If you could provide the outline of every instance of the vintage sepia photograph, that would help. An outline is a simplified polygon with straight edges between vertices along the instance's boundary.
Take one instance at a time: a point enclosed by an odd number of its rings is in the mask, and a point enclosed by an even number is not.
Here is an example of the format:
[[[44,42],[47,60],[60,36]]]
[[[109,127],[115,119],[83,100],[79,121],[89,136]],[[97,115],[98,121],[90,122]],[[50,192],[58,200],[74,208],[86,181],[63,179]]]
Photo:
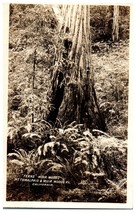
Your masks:
[[[14,4],[8,4],[9,17],[8,64],[8,100],[6,154],[6,202],[59,202],[86,203],[91,208],[91,203],[104,204],[126,204],[128,199],[128,102],[129,80],[129,57],[130,35],[130,6],[122,5],[113,5],[55,4]]]

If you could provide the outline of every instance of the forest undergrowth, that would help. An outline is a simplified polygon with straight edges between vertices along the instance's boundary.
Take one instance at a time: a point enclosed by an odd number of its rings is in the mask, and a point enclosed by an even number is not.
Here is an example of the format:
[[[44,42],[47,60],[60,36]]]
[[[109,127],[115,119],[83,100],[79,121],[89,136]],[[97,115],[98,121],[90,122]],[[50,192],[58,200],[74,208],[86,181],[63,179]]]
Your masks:
[[[108,129],[108,133],[118,138],[127,139],[128,116],[128,86],[129,64],[129,40],[122,41],[115,43],[96,43],[100,49],[95,53],[92,56],[93,71],[94,71],[95,86],[100,107],[101,110],[104,114],[106,121]]]
[[[108,129],[107,133],[96,130],[91,131],[80,124],[73,123],[68,125],[62,125],[59,119],[56,123],[56,127],[43,120],[33,123],[33,133],[30,126],[18,127],[9,129],[8,142],[8,146],[14,145],[12,152],[8,153],[8,161],[7,188],[8,192],[7,196],[7,200],[17,200],[62,201],[72,201],[125,202],[126,198],[127,184],[126,185],[127,175],[127,94],[128,90],[127,85],[128,80],[127,78],[128,66],[127,62],[128,58],[128,42],[123,42],[123,44],[116,45],[107,51],[101,51],[93,54],[92,59],[95,74],[96,90],[100,105],[101,110],[105,113]],[[30,180],[23,181],[25,174],[32,175],[37,179],[41,176],[58,176],[55,186],[33,186]],[[16,178],[18,171],[18,181]]]
[[[127,161],[127,141],[119,140],[115,137],[111,137],[104,133],[100,132],[100,135],[96,138],[89,130],[86,130],[82,124],[77,124],[74,122],[65,127],[57,128],[53,128],[48,124],[46,124],[46,134],[48,131],[48,135],[43,141],[38,133],[27,133],[23,135],[22,146],[26,139],[25,147],[19,148],[13,152],[8,154],[7,189],[8,193],[7,196],[7,200],[26,200],[69,201],[112,202],[126,202],[126,193]],[[33,150],[28,151],[27,144],[34,146]],[[99,132],[98,130],[93,130],[93,132]],[[52,180],[48,180],[48,178],[52,178]]]

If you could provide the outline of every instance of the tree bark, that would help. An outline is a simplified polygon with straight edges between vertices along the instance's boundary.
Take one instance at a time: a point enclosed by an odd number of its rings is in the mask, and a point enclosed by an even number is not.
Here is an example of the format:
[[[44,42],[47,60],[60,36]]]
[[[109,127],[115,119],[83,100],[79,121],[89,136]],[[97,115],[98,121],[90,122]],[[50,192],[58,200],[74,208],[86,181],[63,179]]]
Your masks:
[[[112,39],[114,42],[119,40],[119,6],[115,5],[114,7],[113,20],[113,24],[112,35]]]
[[[47,119],[50,122],[55,123],[56,119],[57,118],[61,120],[62,124],[66,122],[70,123],[74,121],[84,124],[86,128],[87,127],[91,129],[95,128],[105,131],[106,129],[105,122],[103,117],[100,111],[94,86],[94,82],[93,77],[91,66],[91,54],[90,15],[90,10],[89,6],[85,5],[76,5],[69,8],[69,13],[65,6],[66,15],[65,13],[65,20],[66,26],[62,29],[63,33],[69,23],[70,32],[68,38],[64,38],[64,50],[62,54],[62,61],[63,61],[61,69],[58,69],[56,72],[55,78],[53,78],[52,96],[52,100],[53,110],[51,110]],[[73,14],[70,12],[73,11]],[[60,78],[61,73],[61,80]]]

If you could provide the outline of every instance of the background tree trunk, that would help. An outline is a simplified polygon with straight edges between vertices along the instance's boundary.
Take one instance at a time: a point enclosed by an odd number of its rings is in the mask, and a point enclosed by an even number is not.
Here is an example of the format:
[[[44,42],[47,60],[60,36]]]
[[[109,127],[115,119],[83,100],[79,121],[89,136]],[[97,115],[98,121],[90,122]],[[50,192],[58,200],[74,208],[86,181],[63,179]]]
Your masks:
[[[90,7],[86,5],[74,5],[72,6],[67,6],[63,7],[62,13],[64,17],[64,22],[60,31],[61,36],[63,36],[64,40],[64,50],[62,53],[62,63],[55,72],[53,76],[52,85],[52,101],[53,109],[51,110],[47,119],[50,122],[54,123],[58,117],[63,123],[67,122],[68,123],[75,121],[78,123],[83,123],[87,127],[91,129],[96,128],[100,129],[104,131],[106,130],[104,119],[100,111],[94,86],[93,73],[91,67],[91,45],[90,22]]]
[[[119,37],[119,6],[115,5],[114,6],[113,19],[113,23],[112,36],[112,40],[115,41],[113,42],[118,41]]]

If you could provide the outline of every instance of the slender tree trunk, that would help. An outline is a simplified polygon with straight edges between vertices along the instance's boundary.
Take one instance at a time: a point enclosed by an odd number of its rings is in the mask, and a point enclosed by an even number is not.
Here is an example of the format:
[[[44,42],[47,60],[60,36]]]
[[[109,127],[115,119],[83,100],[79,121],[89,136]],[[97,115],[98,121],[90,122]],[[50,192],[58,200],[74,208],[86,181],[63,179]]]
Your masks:
[[[114,42],[119,40],[119,6],[115,5],[114,7],[113,20],[113,24],[112,35],[112,39]]]
[[[33,65],[32,78],[32,89],[33,103],[34,103],[34,95],[35,81],[35,76],[36,62],[36,48],[34,52]],[[34,105],[32,107],[32,123],[34,123]]]

